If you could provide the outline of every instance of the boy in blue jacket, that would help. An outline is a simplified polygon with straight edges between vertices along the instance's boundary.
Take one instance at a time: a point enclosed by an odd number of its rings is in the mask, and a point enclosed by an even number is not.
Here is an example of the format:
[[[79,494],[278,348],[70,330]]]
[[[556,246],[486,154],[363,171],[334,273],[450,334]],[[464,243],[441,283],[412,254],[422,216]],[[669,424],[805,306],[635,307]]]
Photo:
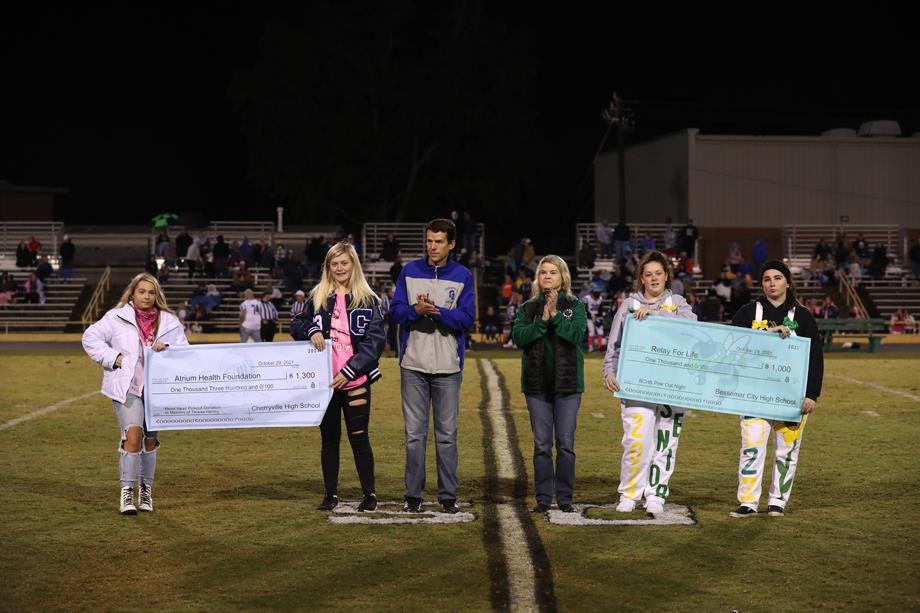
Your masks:
[[[426,227],[426,257],[407,264],[400,273],[390,308],[393,323],[400,326],[399,355],[401,374],[401,390],[406,440],[406,494],[404,512],[420,512],[425,488],[425,458],[428,433],[429,405],[434,417],[438,482],[438,500],[444,512],[456,514],[458,484],[457,421],[466,335],[472,327],[475,315],[473,277],[468,269],[449,258],[456,243],[456,229],[452,220],[434,219]]]

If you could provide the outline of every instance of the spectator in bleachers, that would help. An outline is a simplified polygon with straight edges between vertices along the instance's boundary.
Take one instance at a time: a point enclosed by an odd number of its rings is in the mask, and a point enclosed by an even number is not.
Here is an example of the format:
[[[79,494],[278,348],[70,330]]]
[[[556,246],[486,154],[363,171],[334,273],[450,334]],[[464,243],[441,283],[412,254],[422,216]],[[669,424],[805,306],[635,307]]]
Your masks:
[[[839,235],[834,251],[834,256],[836,267],[846,269],[850,258],[851,249],[847,242],[846,234],[844,233]]]
[[[671,288],[672,294],[683,297],[685,293],[685,289],[683,281],[677,277],[673,278]]]
[[[822,305],[820,314],[817,318],[830,319],[836,319],[839,314],[839,310],[831,295],[826,295]]]
[[[230,253],[229,245],[224,240],[223,235],[218,235],[212,252],[213,258],[214,276],[220,278],[225,278],[229,276],[228,264]]]
[[[889,322],[889,329],[891,334],[902,334],[906,332],[907,314],[906,310],[899,308],[894,311],[890,317]]]
[[[386,291],[381,293],[381,306],[385,319],[387,346],[392,353],[393,357],[398,357],[398,348],[397,344],[398,334],[398,326],[392,320],[390,308],[395,292],[395,283],[390,285]]]
[[[182,232],[176,239],[176,259],[183,259],[187,257],[188,251],[193,241],[187,230],[183,228]]]
[[[393,263],[389,269],[389,278],[394,285],[396,283],[403,268],[402,259],[400,255],[397,255],[394,259]]]
[[[50,263],[47,255],[43,255],[35,269],[36,276],[44,283],[47,279],[53,275],[53,269]]]
[[[61,264],[59,272],[59,277],[63,279],[71,279],[73,276],[73,264],[76,250],[74,245],[69,236],[70,235],[65,235],[59,250],[61,258]]]
[[[638,254],[641,258],[645,253],[656,250],[656,242],[654,238],[650,235],[646,234],[644,238],[640,241],[639,246],[639,252]]]
[[[578,253],[578,267],[582,268],[593,269],[597,255],[589,241],[581,239],[581,246]]]
[[[37,262],[38,258],[38,255],[42,248],[42,243],[34,235],[29,238],[28,246],[30,254],[30,266],[34,266]]]
[[[631,230],[624,219],[621,219],[613,230],[612,236],[616,259],[619,264],[626,256],[626,252],[631,249]]]
[[[666,220],[667,225],[665,230],[663,239],[664,245],[664,253],[670,258],[676,257],[677,239],[677,233],[671,224],[671,219],[669,216]]]
[[[222,295],[215,284],[209,284],[207,287],[207,292],[203,303],[206,313],[209,314],[217,308],[222,302]]]
[[[157,236],[155,244],[155,252],[157,256],[166,257],[168,253],[171,241],[166,230],[163,228]]]
[[[393,262],[400,252],[400,243],[396,238],[395,233],[390,232],[383,243],[380,258],[381,260]]]
[[[729,246],[726,260],[731,269],[731,272],[737,274],[740,272],[740,267],[744,260],[739,243],[733,241]]]
[[[18,297],[18,284],[13,276],[10,273],[4,272],[0,276],[0,304],[11,304],[16,302]]]
[[[917,333],[917,328],[916,321],[913,315],[905,310],[905,333],[909,334],[913,334]]]
[[[151,255],[145,264],[144,271],[148,274],[154,277],[157,277],[159,272],[159,267],[156,260],[155,256]]]
[[[686,223],[681,230],[680,237],[680,250],[687,253],[691,258],[694,257],[696,249],[696,243],[699,236],[699,232],[692,219],[688,219]]]
[[[231,282],[231,289],[241,294],[246,289],[254,289],[255,285],[253,275],[244,262],[240,262],[233,274],[233,278]]]
[[[261,258],[260,263],[261,267],[273,272],[275,266],[275,260],[274,251],[268,246],[263,243],[261,246]]]
[[[45,304],[46,299],[44,283],[38,277],[35,272],[31,272],[23,287],[24,301],[30,304]]]
[[[713,284],[713,288],[716,294],[723,304],[726,304],[730,302],[732,293],[732,282],[735,276],[728,265],[722,267],[719,279]]]
[[[909,250],[909,257],[911,264],[913,275],[916,280],[920,280],[920,238],[919,236]]]
[[[724,304],[720,297],[717,293],[715,287],[712,287],[708,290],[706,298],[701,304],[699,311],[699,321],[710,322],[719,322],[724,320]]]
[[[612,231],[606,219],[604,219],[596,225],[595,234],[597,240],[601,258],[611,258],[613,254],[611,242],[612,240]],[[585,241],[585,244],[590,245],[589,241]],[[593,267],[593,262],[592,265],[586,267]]]
[[[506,308],[504,319],[503,328],[502,346],[505,348],[516,348],[512,338],[512,330],[516,317],[518,309],[523,301],[521,293],[514,291],[510,301]]]
[[[240,312],[239,318],[240,320],[240,343],[247,343],[251,338],[253,342],[261,342],[261,325],[262,321],[260,301],[255,299],[253,290],[249,289],[244,291],[243,300],[239,306]]]
[[[532,279],[536,266],[536,259],[535,248],[530,238],[523,238],[523,246],[521,267],[527,269],[531,274]]]
[[[294,259],[292,250],[287,250],[284,257],[279,261],[278,266],[282,274],[284,288],[287,293],[292,294],[303,286],[303,271],[299,263]]]
[[[252,248],[252,243],[248,240],[248,236],[244,235],[243,240],[239,243],[238,251],[241,257],[245,260],[247,255],[251,252]]]
[[[186,321],[189,315],[187,302],[182,301],[176,311],[176,316],[182,326],[187,329]]]
[[[16,266],[20,268],[28,268],[32,266],[32,255],[28,245],[25,241],[20,241],[17,246],[16,255]]]
[[[606,294],[607,288],[607,282],[603,276],[603,271],[597,269],[592,272],[592,276],[589,283],[590,285],[591,292],[596,292],[599,296]]]
[[[477,250],[476,240],[477,230],[477,225],[475,220],[468,211],[463,211],[460,216],[459,224],[457,228],[461,241],[461,248],[465,248],[470,255]]]
[[[249,251],[244,258],[249,268],[261,267],[263,248],[261,243],[257,242],[254,243]]]
[[[502,327],[501,319],[493,305],[488,305],[485,313],[480,324],[484,335],[484,342],[495,342],[499,340],[498,335]]]
[[[863,233],[859,233],[856,240],[854,240],[851,246],[853,252],[859,260],[861,267],[866,268],[869,266],[869,261],[871,257],[870,246],[864,237]]]
[[[890,260],[887,253],[887,248],[881,243],[877,243],[876,248],[872,251],[870,259],[869,270],[870,275],[875,279],[879,279],[883,278]]]
[[[513,283],[510,275],[505,275],[503,283],[500,290],[500,295],[501,305],[505,306],[510,302],[511,296],[513,292]]]
[[[753,269],[751,272],[752,275],[753,270],[759,270],[761,266],[765,263],[768,257],[768,249],[765,243],[760,237],[755,240],[755,245],[752,253]]]
[[[688,278],[692,278],[693,272],[694,262],[692,258],[686,250],[682,250],[679,256],[676,264],[674,270],[675,277],[682,278],[686,277]]]
[[[273,342],[274,335],[277,333],[277,323],[279,314],[277,308],[271,301],[273,293],[271,289],[266,289],[262,294],[259,306],[260,307],[261,323],[260,332],[261,342]]]
[[[188,278],[193,279],[199,267],[201,258],[200,251],[200,247],[201,241],[199,237],[195,237],[187,249],[185,257],[186,265],[188,269]]]
[[[318,279],[325,257],[326,249],[324,236],[318,236],[310,240],[305,250],[306,261],[307,265],[307,276],[312,280]]]
[[[457,256],[457,260],[463,267],[470,268],[470,259],[471,255],[469,251],[465,248],[460,248]]]
[[[833,249],[826,239],[822,237],[816,245],[813,254],[813,258],[818,258],[821,260],[825,260],[832,259],[833,253]]]
[[[291,305],[290,314],[292,319],[302,312],[305,308],[305,293],[302,289],[298,289],[294,295],[294,299]]]
[[[630,280],[625,277],[621,272],[619,268],[615,266],[607,282],[607,294],[611,296],[615,296],[622,291],[630,287]]]

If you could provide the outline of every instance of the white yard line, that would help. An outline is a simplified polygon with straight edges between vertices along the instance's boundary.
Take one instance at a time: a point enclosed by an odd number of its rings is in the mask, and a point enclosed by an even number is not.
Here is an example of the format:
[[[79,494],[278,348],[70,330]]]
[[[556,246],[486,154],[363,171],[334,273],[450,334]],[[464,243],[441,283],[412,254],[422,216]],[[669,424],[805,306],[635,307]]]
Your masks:
[[[0,425],[0,431],[6,430],[14,427],[24,422],[46,415],[74,402],[88,398],[99,394],[98,390],[76,396],[34,411],[4,423]]]
[[[866,386],[892,394],[907,398],[914,401],[920,401],[920,396],[903,391],[895,389],[876,383],[859,380],[852,377],[839,375],[832,375],[832,377],[841,380],[851,383]]]
[[[507,504],[498,504],[496,508],[503,553],[508,571],[510,609],[521,611],[535,611],[539,609],[536,599],[534,564],[528,546],[524,528],[514,506]],[[499,478],[514,480],[520,477],[513,462],[512,449],[506,422],[502,415],[503,397],[495,367],[491,360],[482,360],[489,396],[487,411],[492,427],[493,435],[492,443],[496,460]]]

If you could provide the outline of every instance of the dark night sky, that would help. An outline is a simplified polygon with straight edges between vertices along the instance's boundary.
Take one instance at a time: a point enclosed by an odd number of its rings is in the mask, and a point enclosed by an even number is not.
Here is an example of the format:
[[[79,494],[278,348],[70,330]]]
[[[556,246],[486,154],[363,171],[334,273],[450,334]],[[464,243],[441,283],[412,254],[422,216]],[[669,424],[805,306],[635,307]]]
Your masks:
[[[272,219],[273,202],[247,182],[247,147],[227,97],[233,73],[254,63],[266,19],[287,16],[280,11],[255,5],[216,9],[188,4],[172,7],[31,8],[5,14],[0,27],[0,144],[0,178],[12,183],[69,187],[72,192],[59,216],[69,223],[143,223],[158,211],[199,209],[212,218]],[[916,86],[915,45],[909,44],[911,20],[899,9],[873,5],[874,13],[825,14],[769,5],[769,14],[738,17],[730,24],[722,13],[631,13],[614,5],[604,11],[567,8],[541,12],[522,2],[489,9],[511,29],[526,31],[532,40],[536,71],[534,97],[521,100],[537,113],[535,129],[545,147],[541,178],[523,177],[532,203],[543,212],[574,206],[584,220],[591,212],[590,179],[578,194],[606,126],[599,116],[614,91],[635,101],[636,141],[690,126],[712,133],[815,134],[829,127],[854,127],[869,119],[896,118],[907,135],[920,130],[920,103]],[[550,237],[544,223],[535,215],[517,233]]]

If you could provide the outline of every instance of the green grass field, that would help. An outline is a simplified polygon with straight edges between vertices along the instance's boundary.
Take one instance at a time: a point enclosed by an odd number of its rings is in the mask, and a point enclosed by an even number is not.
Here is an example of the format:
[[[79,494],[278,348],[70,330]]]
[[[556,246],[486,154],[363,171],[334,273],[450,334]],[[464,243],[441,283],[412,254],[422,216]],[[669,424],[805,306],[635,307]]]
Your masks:
[[[488,483],[480,409],[483,401],[477,353],[470,356],[464,376],[460,429],[461,495],[480,518],[470,523],[451,525],[332,525],[315,508],[322,496],[318,429],[213,430],[163,433],[153,513],[124,518],[117,513],[117,426],[109,400],[94,395],[0,432],[0,611],[159,609],[163,610],[338,609],[480,611],[493,607],[490,558],[498,544],[485,530],[482,515]],[[916,399],[852,382],[853,378],[918,397],[920,362],[919,354],[900,354],[895,357],[828,358],[824,392],[806,431],[794,493],[785,518],[729,519],[735,500],[739,429],[737,417],[696,411],[685,420],[670,502],[691,506],[699,523],[694,526],[560,526],[537,520],[535,529],[546,551],[558,610],[772,611],[825,610],[917,610],[920,606],[920,476],[915,455],[920,432]],[[102,371],[79,351],[7,351],[0,352],[0,425],[35,410],[98,389]],[[600,360],[591,358],[586,367],[586,385],[576,439],[578,458],[576,502],[608,503],[616,501],[621,430],[618,410],[600,384]],[[403,438],[397,363],[387,358],[382,365],[384,379],[374,387],[371,433],[377,465],[378,494],[382,500],[402,498]],[[506,357],[494,360],[504,379],[529,480],[532,441],[522,395],[518,392],[519,360]],[[356,500],[360,493],[347,442],[343,441],[340,497]],[[433,444],[429,444],[429,499],[435,484]],[[532,505],[530,496],[515,503]]]

